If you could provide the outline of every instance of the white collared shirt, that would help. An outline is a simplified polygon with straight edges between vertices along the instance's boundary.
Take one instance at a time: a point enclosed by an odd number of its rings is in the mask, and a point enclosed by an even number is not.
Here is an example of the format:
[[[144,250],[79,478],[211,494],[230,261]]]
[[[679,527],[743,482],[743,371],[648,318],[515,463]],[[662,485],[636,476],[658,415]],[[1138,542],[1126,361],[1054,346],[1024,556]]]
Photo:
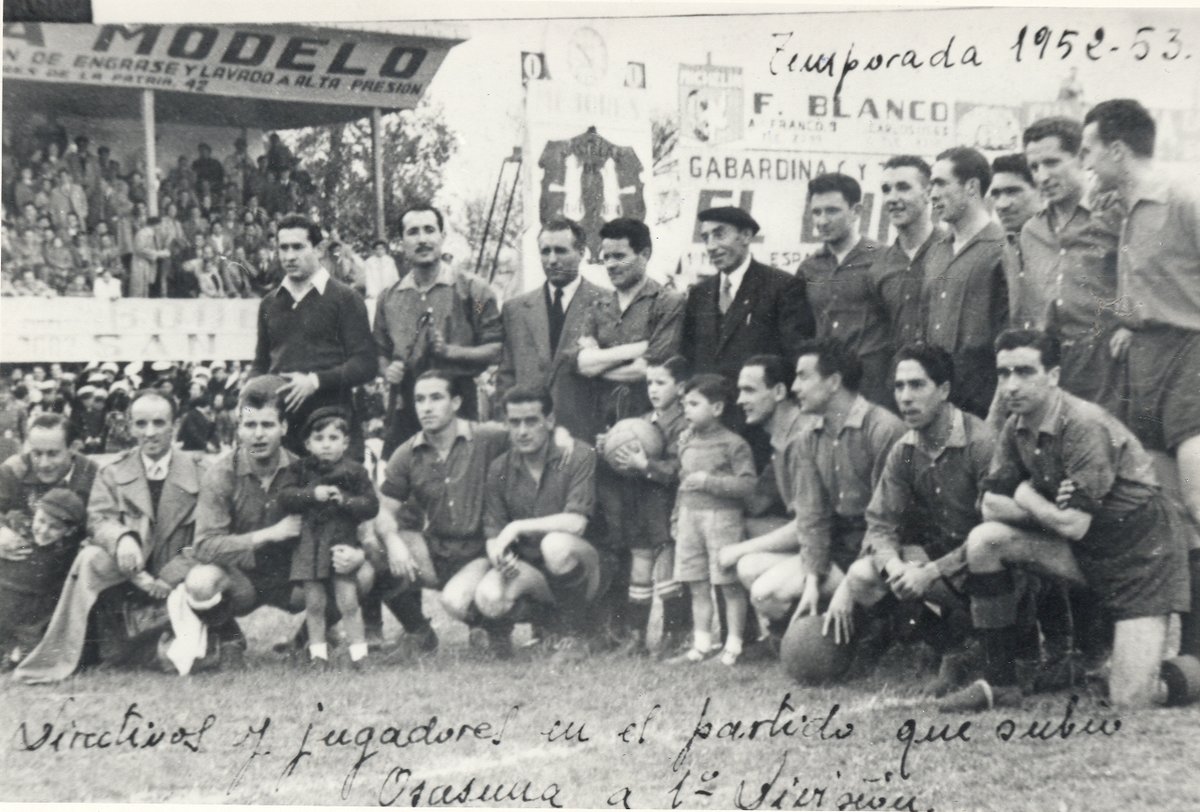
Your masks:
[[[152,481],[161,481],[166,479],[168,473],[172,455],[172,451],[168,451],[164,456],[157,460],[153,460],[143,454],[140,454],[143,467],[146,473],[147,480]]]
[[[300,302],[307,294],[311,290],[315,288],[318,294],[323,295],[330,277],[328,270],[321,266],[303,285],[297,285],[286,274],[281,284],[291,295],[294,301],[294,306]]]
[[[733,271],[727,274],[731,288],[731,300],[736,298],[739,292],[745,275],[753,258],[749,251],[746,257],[742,263]],[[723,279],[720,285],[724,285]]]
[[[582,281],[582,276],[576,276],[574,280],[561,288],[562,292],[562,305],[564,313],[568,310],[570,303],[578,289]],[[547,280],[545,284],[550,296],[550,301],[553,302],[556,287]]]

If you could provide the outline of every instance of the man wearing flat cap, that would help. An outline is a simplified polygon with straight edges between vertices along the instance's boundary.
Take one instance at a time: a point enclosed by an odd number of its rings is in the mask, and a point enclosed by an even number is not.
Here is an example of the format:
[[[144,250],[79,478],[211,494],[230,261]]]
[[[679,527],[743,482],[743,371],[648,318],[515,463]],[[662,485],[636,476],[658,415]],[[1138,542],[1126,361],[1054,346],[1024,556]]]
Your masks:
[[[797,349],[801,342],[814,334],[815,327],[803,279],[757,262],[751,255],[750,246],[760,226],[748,212],[736,207],[727,206],[707,209],[699,213],[700,234],[709,258],[719,273],[698,281],[689,291],[684,315],[682,349],[695,373],[716,372],[735,382],[744,361],[752,356],[766,354],[784,356],[790,364],[795,362]]]

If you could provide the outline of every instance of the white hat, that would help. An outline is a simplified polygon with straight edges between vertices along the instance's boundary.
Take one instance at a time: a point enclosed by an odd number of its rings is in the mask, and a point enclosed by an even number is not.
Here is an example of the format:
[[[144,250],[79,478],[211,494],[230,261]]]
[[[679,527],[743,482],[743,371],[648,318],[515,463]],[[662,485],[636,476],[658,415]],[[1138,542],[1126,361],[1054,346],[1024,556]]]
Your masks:
[[[211,371],[206,366],[197,366],[192,370],[191,375],[192,381],[201,378],[206,380],[211,379],[212,375]]]
[[[119,366],[114,362],[106,362],[100,366],[101,371],[108,372],[114,375],[119,374]]]
[[[154,372],[165,372],[174,369],[174,363],[167,361],[157,361],[152,363],[151,368]]]
[[[112,384],[111,389],[112,392],[122,391],[127,393],[131,391],[131,386],[129,382],[125,380],[117,380]]]
[[[95,392],[97,388],[89,385],[85,385],[77,390],[76,395],[81,398],[89,397]]]
[[[108,378],[102,373],[92,373],[87,376],[86,382],[89,384],[105,384],[108,382]]]
[[[89,371],[95,369],[99,367],[99,361],[92,361],[85,366],[84,371]]]
[[[124,369],[124,375],[128,377],[140,373],[144,367],[144,362],[140,361],[132,362],[126,365]]]
[[[108,390],[101,386],[99,386],[94,388],[92,396],[95,397],[102,397],[107,398],[108,394]]]

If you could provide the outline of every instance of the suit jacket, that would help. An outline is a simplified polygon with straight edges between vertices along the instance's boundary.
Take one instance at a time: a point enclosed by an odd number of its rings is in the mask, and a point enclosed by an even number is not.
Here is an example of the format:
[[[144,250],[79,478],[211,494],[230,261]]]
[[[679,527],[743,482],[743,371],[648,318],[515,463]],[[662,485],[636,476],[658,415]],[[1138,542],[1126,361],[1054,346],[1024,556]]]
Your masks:
[[[756,354],[782,355],[789,363],[795,363],[799,343],[815,334],[815,324],[808,300],[804,279],[752,260],[733,303],[724,317],[718,312],[720,273],[698,281],[689,291],[684,315],[682,349],[695,373],[717,372],[735,381],[743,361]]]
[[[102,547],[115,557],[118,538],[131,531],[138,536],[148,572],[174,585],[187,573],[178,563],[167,569],[167,564],[182,555],[184,548],[192,547],[197,499],[203,470],[200,457],[174,449],[156,512],[153,508],[150,489],[138,449],[134,447],[100,470],[94,483],[88,504],[88,526],[92,544]]]
[[[543,285],[504,303],[501,316],[504,330],[503,350],[496,381],[499,396],[515,385],[547,389],[553,398],[556,420],[575,437],[591,445],[601,429],[601,390],[598,381],[579,374],[576,366],[578,351],[577,342],[589,326],[599,323],[596,311],[606,306],[610,293],[583,279],[567,309],[557,351],[551,356],[549,338],[549,321]]]

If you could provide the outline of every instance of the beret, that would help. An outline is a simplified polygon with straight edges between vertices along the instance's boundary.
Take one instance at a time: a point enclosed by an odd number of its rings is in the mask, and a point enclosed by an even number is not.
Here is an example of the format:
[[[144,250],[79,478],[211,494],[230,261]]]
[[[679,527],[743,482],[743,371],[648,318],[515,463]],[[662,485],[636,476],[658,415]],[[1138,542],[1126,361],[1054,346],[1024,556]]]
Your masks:
[[[66,523],[74,525],[82,525],[86,519],[86,508],[81,498],[71,490],[62,487],[52,489],[45,494],[38,503],[39,507],[49,515]]]
[[[701,222],[716,222],[728,224],[740,229],[748,229],[755,233],[759,231],[760,227],[756,220],[747,212],[741,208],[730,206],[723,206],[706,209],[700,212],[697,219]]]

